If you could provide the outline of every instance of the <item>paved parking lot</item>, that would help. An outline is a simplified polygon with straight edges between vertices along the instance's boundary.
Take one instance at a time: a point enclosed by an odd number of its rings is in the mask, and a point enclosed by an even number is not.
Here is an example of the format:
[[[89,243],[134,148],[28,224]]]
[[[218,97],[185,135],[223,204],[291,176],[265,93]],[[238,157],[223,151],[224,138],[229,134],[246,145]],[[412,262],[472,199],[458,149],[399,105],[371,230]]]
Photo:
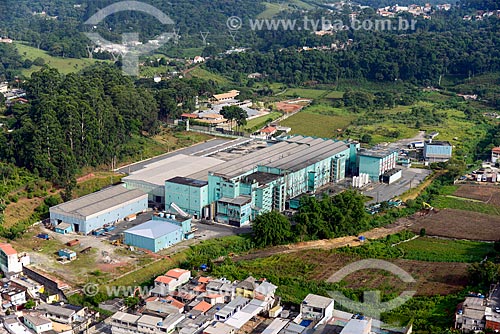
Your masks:
[[[386,201],[391,199],[402,194],[410,189],[415,187],[423,181],[427,176],[431,174],[431,171],[426,169],[412,168],[403,168],[402,177],[401,179],[389,185],[385,184],[379,184],[369,185],[368,188],[361,192],[365,195],[374,198],[366,204],[371,204]]]

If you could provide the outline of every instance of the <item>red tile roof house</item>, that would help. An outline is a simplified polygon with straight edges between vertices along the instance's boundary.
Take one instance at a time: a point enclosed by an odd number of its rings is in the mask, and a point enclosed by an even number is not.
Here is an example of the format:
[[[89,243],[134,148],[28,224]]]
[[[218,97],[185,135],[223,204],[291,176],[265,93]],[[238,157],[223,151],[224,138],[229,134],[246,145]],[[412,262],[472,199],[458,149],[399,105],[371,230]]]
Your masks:
[[[270,136],[271,136],[277,132],[277,128],[272,126],[268,126],[266,127],[260,131],[261,135]]]

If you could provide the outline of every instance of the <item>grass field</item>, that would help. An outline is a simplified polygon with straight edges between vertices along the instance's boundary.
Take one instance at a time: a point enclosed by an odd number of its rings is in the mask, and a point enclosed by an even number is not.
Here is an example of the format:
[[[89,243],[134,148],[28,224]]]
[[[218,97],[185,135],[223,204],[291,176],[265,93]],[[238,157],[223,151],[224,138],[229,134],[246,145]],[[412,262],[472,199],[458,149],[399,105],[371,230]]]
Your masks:
[[[296,88],[290,88],[292,89],[287,89],[287,90],[283,95],[283,96],[291,98],[298,97],[302,98],[317,99],[323,97],[329,93],[329,91],[325,90],[318,89]]]
[[[282,6],[279,5],[281,4],[264,2],[263,4],[266,6],[266,9],[258,15],[259,20],[260,19],[268,19],[273,17],[280,13],[283,10],[287,8],[287,6],[286,5]]]
[[[197,68],[189,72],[189,75],[195,77],[206,80],[211,80],[219,84],[220,85],[225,85],[229,84],[229,80],[225,78],[222,76],[215,74],[204,69],[199,67],[197,67]]]
[[[279,112],[272,112],[267,115],[266,115],[249,120],[246,126],[244,127],[247,129],[251,129],[255,127],[261,127],[265,125],[268,121],[270,119],[275,120],[281,116],[283,115]]]
[[[454,209],[463,210],[481,213],[491,215],[500,216],[500,207],[484,203],[478,202],[475,200],[470,200],[465,198],[446,196],[439,196],[438,198],[432,201],[432,205],[438,208],[447,208]]]
[[[66,74],[79,71],[85,68],[98,62],[103,62],[98,60],[85,59],[81,59],[65,58],[54,57],[50,55],[46,52],[30,46],[23,44],[19,42],[16,42],[15,45],[23,59],[29,59],[33,61],[37,58],[41,58],[45,60],[45,64],[49,66],[57,69],[60,73]],[[38,71],[41,68],[37,66],[33,66],[29,69],[23,69],[22,74],[26,76],[30,76],[34,72]]]
[[[339,134],[338,129],[344,129],[349,126],[350,122],[355,119],[355,116],[329,116],[311,112],[306,109],[306,110],[295,115],[281,122],[281,125],[293,128],[291,134],[299,134],[308,136],[312,136],[328,138],[336,138]]]
[[[424,237],[400,244],[397,247],[403,251],[405,259],[436,262],[467,262],[465,263],[479,262],[485,258],[485,256],[494,251],[492,243],[477,242],[457,240],[449,240]]]

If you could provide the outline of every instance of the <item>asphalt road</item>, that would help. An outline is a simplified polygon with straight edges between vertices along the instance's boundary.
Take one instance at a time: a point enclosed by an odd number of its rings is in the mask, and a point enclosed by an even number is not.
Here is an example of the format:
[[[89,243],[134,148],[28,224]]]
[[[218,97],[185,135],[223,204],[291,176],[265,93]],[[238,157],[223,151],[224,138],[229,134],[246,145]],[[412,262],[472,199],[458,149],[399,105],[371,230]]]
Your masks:
[[[166,153],[147,160],[142,161],[126,166],[120,168],[115,171],[117,172],[127,174],[143,169],[146,165],[163,160],[163,159],[172,157],[180,154],[189,155],[226,143],[231,140],[223,139],[214,139],[208,141],[191,146],[186,148],[180,149],[170,153]]]
[[[369,204],[386,201],[391,199],[402,194],[411,188],[415,187],[423,181],[430,173],[430,171],[426,169],[410,168],[403,168],[402,177],[401,179],[389,185],[381,183],[376,183],[370,186],[365,190],[362,191],[363,194],[369,196],[374,199],[367,203]]]

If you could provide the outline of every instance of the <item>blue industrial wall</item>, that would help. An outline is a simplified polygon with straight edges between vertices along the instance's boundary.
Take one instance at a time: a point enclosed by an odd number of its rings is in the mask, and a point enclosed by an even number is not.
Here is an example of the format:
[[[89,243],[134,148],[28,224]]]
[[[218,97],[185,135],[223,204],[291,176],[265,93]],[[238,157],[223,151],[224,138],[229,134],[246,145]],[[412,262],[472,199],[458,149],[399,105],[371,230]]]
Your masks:
[[[166,182],[165,187],[165,203],[167,207],[173,202],[186,212],[192,215],[196,215],[198,218],[202,218],[202,209],[209,204],[208,193],[208,185],[202,187],[198,187],[175,183]]]
[[[180,226],[178,229],[172,232],[161,237],[155,239],[146,237],[124,232],[124,243],[128,245],[149,250],[153,252],[156,252],[174,245],[182,241],[183,239],[183,234]]]
[[[434,156],[446,158],[446,157],[450,158],[452,155],[452,146],[450,145],[429,145],[425,144],[424,149],[424,157]]]
[[[78,218],[71,215],[58,214],[51,212],[50,215],[51,222],[56,225],[58,221],[61,221],[72,225],[73,231],[88,234],[94,230],[101,228],[106,224],[112,224],[123,219],[129,215],[145,211],[148,207],[148,200],[146,195],[135,201],[107,211],[95,216],[85,219]]]

